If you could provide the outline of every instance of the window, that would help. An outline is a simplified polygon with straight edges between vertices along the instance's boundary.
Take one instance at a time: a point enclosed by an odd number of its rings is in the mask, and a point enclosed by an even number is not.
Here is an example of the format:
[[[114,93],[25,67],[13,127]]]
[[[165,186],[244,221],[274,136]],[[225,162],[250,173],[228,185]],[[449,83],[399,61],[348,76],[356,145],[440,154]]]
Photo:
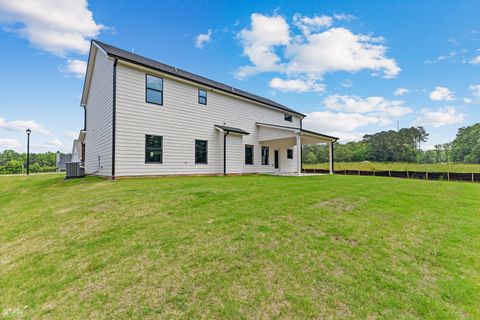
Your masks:
[[[163,79],[158,77],[152,76],[147,74],[146,77],[146,102],[161,105],[163,105]]]
[[[208,142],[209,141],[203,140],[195,140],[195,164],[207,164],[208,146],[207,148]]]
[[[254,164],[253,157],[253,145],[245,145],[245,164],[248,165],[252,165]]]
[[[199,89],[198,92],[198,103],[201,104],[206,105],[207,103],[207,92],[205,90]]]
[[[145,146],[145,162],[148,163],[162,163],[163,153],[163,136],[146,135]]]
[[[293,149],[287,149],[287,159],[293,159]]]
[[[268,165],[269,163],[269,147],[262,146],[262,165]]]
[[[286,114],[284,114],[284,120],[287,121],[292,122],[293,120],[292,115]]]

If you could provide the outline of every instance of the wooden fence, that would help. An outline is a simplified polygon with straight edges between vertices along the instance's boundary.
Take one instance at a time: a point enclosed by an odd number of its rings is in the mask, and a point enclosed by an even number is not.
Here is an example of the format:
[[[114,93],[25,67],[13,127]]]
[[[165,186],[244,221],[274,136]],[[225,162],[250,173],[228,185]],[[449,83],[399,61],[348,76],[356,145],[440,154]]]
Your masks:
[[[458,181],[471,182],[480,182],[480,173],[467,173],[445,172],[434,172],[412,171],[395,171],[391,170],[385,171],[352,170],[335,170],[334,173],[337,174],[351,175],[368,176],[377,176],[412,179],[433,180]],[[303,169],[303,173],[317,173],[328,174],[330,170],[324,169]]]

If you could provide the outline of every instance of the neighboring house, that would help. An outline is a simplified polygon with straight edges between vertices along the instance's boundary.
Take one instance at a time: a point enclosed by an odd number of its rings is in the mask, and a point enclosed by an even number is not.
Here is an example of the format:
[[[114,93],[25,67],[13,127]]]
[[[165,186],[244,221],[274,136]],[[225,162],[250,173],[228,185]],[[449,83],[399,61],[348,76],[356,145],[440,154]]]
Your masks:
[[[329,143],[331,155],[333,151],[333,143],[337,138],[302,129],[302,120],[306,115],[275,102],[144,57],[97,41],[92,40],[81,104],[84,109],[84,128],[81,132],[78,140],[82,145],[85,173],[112,177],[123,176],[197,174],[286,173],[301,173],[301,144]],[[331,156],[331,171],[334,162]]]
[[[82,143],[77,139],[76,138],[73,142],[71,161],[72,162],[82,162]]]
[[[66,163],[71,161],[72,157],[72,154],[64,154],[57,151],[56,156],[56,172],[62,172],[66,170]]]

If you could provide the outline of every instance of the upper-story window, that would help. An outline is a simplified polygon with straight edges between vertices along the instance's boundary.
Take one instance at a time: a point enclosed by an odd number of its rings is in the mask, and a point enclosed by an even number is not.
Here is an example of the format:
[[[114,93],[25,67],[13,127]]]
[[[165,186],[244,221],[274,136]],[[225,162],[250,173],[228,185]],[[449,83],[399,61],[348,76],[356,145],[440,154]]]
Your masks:
[[[207,103],[207,92],[205,90],[199,89],[198,92],[198,103],[201,104],[206,105]]]
[[[286,114],[284,114],[284,120],[287,121],[292,122],[293,120],[293,119],[292,115]]]
[[[163,105],[163,79],[161,78],[146,74],[146,102],[161,105]]]

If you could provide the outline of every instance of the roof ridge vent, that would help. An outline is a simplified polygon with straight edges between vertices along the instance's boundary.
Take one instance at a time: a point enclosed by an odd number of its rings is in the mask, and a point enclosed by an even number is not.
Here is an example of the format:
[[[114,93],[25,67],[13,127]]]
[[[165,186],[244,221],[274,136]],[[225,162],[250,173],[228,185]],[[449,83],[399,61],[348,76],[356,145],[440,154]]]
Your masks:
[[[232,92],[235,92],[235,88],[233,87],[231,87]]]
[[[176,72],[178,72],[178,68],[175,66],[174,68]]]

